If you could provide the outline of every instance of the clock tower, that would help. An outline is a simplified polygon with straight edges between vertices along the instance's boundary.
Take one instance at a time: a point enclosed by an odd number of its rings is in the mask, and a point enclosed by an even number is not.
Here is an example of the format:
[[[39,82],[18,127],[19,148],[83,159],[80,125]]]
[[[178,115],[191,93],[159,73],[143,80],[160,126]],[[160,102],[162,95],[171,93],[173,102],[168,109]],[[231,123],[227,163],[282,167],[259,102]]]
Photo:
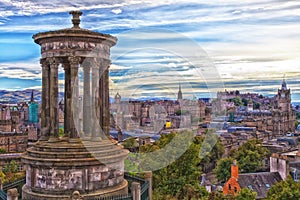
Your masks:
[[[278,109],[279,109],[283,112],[290,112],[291,110],[291,100],[290,89],[287,88],[287,85],[285,80],[284,78],[282,84],[281,89],[278,89],[277,101],[278,105]]]

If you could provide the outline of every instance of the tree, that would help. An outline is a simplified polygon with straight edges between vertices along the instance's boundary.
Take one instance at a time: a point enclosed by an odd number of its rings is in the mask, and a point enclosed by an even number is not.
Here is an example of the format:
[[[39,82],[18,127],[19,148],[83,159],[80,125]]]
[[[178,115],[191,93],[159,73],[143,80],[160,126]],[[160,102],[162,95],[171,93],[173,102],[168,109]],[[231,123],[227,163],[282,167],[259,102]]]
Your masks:
[[[13,160],[11,161],[10,162],[5,168],[4,166],[3,172],[6,174],[10,173],[14,173],[18,172],[18,167],[17,163]]]
[[[3,172],[5,175],[7,183],[8,182],[15,180],[17,178],[18,166],[17,164],[13,159],[8,165],[3,168]]]
[[[240,172],[247,173],[255,172],[261,168],[262,164],[262,160],[267,157],[270,153],[267,148],[262,147],[262,143],[259,140],[255,139],[251,139],[238,148],[238,150],[233,150],[235,151],[230,152],[230,156],[235,159],[237,160]]]
[[[187,110],[178,110],[174,113],[179,116],[182,115],[188,115],[189,113],[189,111]]]
[[[201,168],[199,165],[200,161],[199,154],[203,139],[201,136],[196,136],[193,141],[189,144],[186,143],[186,138],[192,138],[194,134],[190,131],[184,131],[180,133],[174,133],[162,135],[160,139],[154,143],[143,146],[140,148],[140,152],[153,152],[161,149],[165,147],[172,141],[172,145],[167,147],[169,148],[162,154],[157,154],[155,161],[150,160],[148,159],[143,161],[141,168],[145,169],[149,165],[156,165],[152,162],[157,162],[160,164],[166,164],[166,167],[165,167],[153,172],[153,181],[154,195],[153,199],[184,199],[187,192],[192,192],[190,199],[197,199],[202,198],[209,195],[200,185],[199,182],[199,178],[201,175]],[[174,157],[183,149],[188,149],[178,158]],[[167,163],[174,158],[175,161],[172,163]]]
[[[0,148],[0,154],[5,154],[6,152],[6,150],[2,148]]]
[[[6,176],[1,170],[0,173],[0,178],[2,179],[2,183],[6,181]]]
[[[227,195],[225,196],[222,192],[214,191],[215,192],[211,192],[209,195],[208,200],[235,200],[234,196],[232,195]]]
[[[260,109],[260,103],[255,101],[253,103],[253,109]]]
[[[226,158],[224,158],[218,161],[217,166],[214,171],[218,180],[222,182],[225,182],[230,178],[231,174],[231,166],[233,163],[233,161],[234,159],[230,157]]]
[[[221,158],[225,151],[224,149],[224,145],[222,143],[220,139],[216,134],[208,132],[205,137],[205,139],[201,146],[200,155],[202,158],[200,165],[205,173],[208,173],[212,171],[212,167],[214,168],[218,160],[221,159]]]
[[[242,101],[244,106],[247,106],[248,104],[248,99],[243,98]]]
[[[290,175],[285,181],[281,181],[277,183],[270,188],[267,193],[267,200],[273,200],[292,199],[300,199],[300,182],[295,182]]]
[[[243,103],[240,97],[235,97],[233,100],[235,106],[242,106],[243,104]]]
[[[136,142],[136,138],[132,137],[127,139],[121,144],[125,147],[124,148],[128,149],[132,151],[133,151],[137,150],[135,149],[138,148],[139,145],[137,141]]]
[[[257,195],[257,193],[247,188],[243,188],[237,193],[236,198],[236,200],[255,200]]]
[[[59,137],[63,137],[64,135],[64,128],[59,128],[59,135],[58,133]]]

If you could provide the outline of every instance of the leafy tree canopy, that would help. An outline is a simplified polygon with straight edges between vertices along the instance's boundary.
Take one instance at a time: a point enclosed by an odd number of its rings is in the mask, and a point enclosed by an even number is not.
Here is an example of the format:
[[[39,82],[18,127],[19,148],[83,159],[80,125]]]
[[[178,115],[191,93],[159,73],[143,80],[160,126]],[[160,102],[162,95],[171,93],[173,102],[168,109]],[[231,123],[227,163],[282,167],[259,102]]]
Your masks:
[[[244,173],[250,173],[255,172],[261,168],[263,158],[267,157],[270,153],[266,148],[262,147],[262,142],[256,139],[252,139],[250,140],[249,140],[238,148],[238,149],[231,152],[230,155],[233,158],[237,160],[239,168],[240,171]]]
[[[236,198],[236,200],[255,200],[257,195],[257,193],[247,188],[243,188],[237,193]]]
[[[290,175],[285,181],[281,181],[277,183],[270,188],[267,193],[267,200],[272,200],[295,199],[300,199],[300,182],[295,182]]]
[[[222,182],[225,182],[230,178],[231,174],[230,170],[231,168],[232,162],[233,164],[234,159],[230,157],[226,158],[224,158],[218,161],[217,167],[215,168],[214,173],[215,173],[218,180]]]

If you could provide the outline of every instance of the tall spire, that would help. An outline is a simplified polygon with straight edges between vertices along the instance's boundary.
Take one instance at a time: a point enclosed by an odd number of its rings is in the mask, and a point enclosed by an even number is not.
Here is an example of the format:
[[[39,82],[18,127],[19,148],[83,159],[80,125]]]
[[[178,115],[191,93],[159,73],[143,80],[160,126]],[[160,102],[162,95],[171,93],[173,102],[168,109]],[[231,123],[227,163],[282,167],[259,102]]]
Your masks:
[[[34,102],[34,93],[32,89],[31,98],[31,102]]]
[[[287,90],[287,87],[285,79],[285,75],[284,75],[282,83],[282,88],[280,89],[284,90]]]
[[[182,94],[181,87],[181,83],[179,81],[179,87],[178,96],[177,100],[182,100]]]

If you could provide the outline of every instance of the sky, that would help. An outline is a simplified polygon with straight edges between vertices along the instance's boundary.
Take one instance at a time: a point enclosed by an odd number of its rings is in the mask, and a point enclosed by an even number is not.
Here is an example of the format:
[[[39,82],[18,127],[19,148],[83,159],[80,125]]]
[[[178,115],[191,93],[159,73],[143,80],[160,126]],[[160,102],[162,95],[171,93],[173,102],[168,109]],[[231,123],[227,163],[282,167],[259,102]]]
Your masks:
[[[203,0],[162,0],[158,1],[122,0],[75,0],[71,1],[57,0],[48,1],[28,0],[0,0],[0,89],[11,90],[19,90],[31,88],[41,89],[40,47],[32,39],[32,35],[41,32],[72,27],[71,17],[68,13],[72,10],[82,10],[81,27],[95,31],[114,35],[119,38],[117,45],[111,48],[110,92],[112,96],[118,92],[125,98],[150,97],[158,96],[176,99],[179,84],[181,84],[183,96],[187,98],[200,97],[213,97],[217,91],[232,90],[239,90],[243,92],[255,92],[265,95],[271,96],[275,95],[284,77],[292,93],[292,102],[300,102],[300,2],[295,0],[291,1],[285,0],[246,0],[242,1],[238,0],[211,1]]]

